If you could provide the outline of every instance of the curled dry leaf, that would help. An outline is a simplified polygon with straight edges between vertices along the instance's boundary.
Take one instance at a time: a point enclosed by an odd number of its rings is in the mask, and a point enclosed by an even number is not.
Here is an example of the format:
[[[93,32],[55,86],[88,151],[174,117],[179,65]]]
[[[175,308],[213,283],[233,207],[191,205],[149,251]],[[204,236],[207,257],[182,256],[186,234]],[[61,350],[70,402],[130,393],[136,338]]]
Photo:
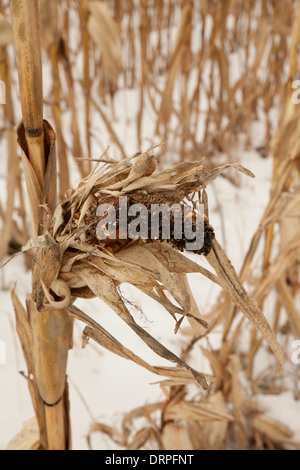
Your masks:
[[[207,184],[213,181],[221,174],[227,169],[232,168],[232,167],[236,169],[242,173],[253,178],[255,177],[253,173],[240,164],[226,164],[219,167],[213,169],[209,171],[205,174],[203,179],[205,184]]]

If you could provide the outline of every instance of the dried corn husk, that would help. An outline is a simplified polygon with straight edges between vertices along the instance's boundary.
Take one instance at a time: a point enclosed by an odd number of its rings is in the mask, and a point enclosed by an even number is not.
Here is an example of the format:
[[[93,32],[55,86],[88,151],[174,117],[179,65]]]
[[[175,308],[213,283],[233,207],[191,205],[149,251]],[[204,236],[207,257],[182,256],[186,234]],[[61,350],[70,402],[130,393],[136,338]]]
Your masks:
[[[120,318],[154,351],[160,356],[176,363],[182,380],[195,379],[204,388],[208,388],[206,378],[172,353],[135,322],[120,294],[118,286],[124,282],[129,282],[164,306],[175,320],[175,331],[177,331],[183,318],[187,317],[193,326],[204,329],[208,326],[191,300],[191,293],[186,287],[185,273],[199,272],[223,288],[269,343],[281,364],[282,360],[281,351],[276,339],[263,315],[246,293],[229,261],[217,241],[212,240],[212,249],[207,258],[214,269],[214,273],[191,261],[167,243],[159,241],[146,242],[142,240],[127,242],[116,249],[112,248],[108,249],[102,241],[89,238],[85,216],[93,205],[101,203],[108,195],[114,197],[129,194],[158,195],[163,196],[173,202],[184,202],[185,198],[206,188],[204,181],[208,182],[230,166],[228,164],[205,174],[202,157],[193,163],[186,162],[164,171],[156,171],[156,158],[151,151],[119,161],[99,162],[89,176],[82,181],[76,190],[70,191],[65,201],[57,208],[45,234],[33,240],[28,244],[28,248],[33,246],[41,250],[39,273],[44,293],[44,304],[38,306],[39,310],[52,310],[68,309],[72,316],[79,314],[71,307],[77,297],[87,298],[97,296],[111,307]],[[96,326],[81,315],[80,319],[88,324],[84,334],[86,340],[89,336],[99,343],[119,354],[124,355],[124,348],[112,338],[108,342],[108,335],[100,326]],[[145,365],[142,361],[127,351],[124,356]],[[146,364],[149,369],[162,375],[162,370]],[[241,172],[250,173],[240,165],[233,165]],[[172,378],[171,370],[165,369],[165,375]],[[167,291],[174,300],[166,297]],[[184,368],[189,374],[183,373]]]

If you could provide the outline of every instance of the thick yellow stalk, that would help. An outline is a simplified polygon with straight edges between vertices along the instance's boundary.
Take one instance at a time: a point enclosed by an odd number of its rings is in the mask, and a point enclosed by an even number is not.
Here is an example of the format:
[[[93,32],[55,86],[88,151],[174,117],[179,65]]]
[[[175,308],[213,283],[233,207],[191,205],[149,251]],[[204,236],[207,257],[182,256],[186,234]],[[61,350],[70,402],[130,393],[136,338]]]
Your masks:
[[[29,159],[42,189],[43,185],[45,170],[44,137],[43,124],[43,99],[42,76],[41,49],[40,43],[39,26],[38,0],[10,0],[12,18],[19,82],[21,104],[23,119],[28,147],[28,153]]]
[[[42,71],[39,19],[38,0],[10,0],[11,9],[23,120],[19,125],[17,130],[19,146],[22,150],[22,160],[29,200],[33,232],[35,236],[44,231],[46,211],[40,208],[47,204],[49,212],[53,213],[57,202],[56,180],[57,176],[56,169],[55,134],[49,124],[43,120],[43,104]],[[68,429],[68,411],[66,391],[66,366],[72,325],[67,313],[63,311],[48,311],[43,309],[44,299],[44,294],[40,278],[40,265],[45,253],[40,251],[36,254],[37,262],[33,262],[32,285],[32,294],[27,301],[27,311],[30,322],[31,348],[34,379],[40,399],[40,406],[36,411],[37,417],[44,415],[46,423],[40,424],[41,435],[47,433],[47,450],[60,450],[67,449],[69,440]]]

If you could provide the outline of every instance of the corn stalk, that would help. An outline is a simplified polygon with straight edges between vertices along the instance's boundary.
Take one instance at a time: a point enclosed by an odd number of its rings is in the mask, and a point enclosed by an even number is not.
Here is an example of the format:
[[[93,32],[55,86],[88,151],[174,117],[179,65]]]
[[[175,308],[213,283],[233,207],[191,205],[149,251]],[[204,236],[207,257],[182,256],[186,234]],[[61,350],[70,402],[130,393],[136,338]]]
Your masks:
[[[68,401],[66,383],[66,366],[72,328],[69,316],[62,310],[46,310],[42,308],[44,296],[42,284],[43,275],[39,260],[47,254],[41,251],[35,253],[32,271],[32,293],[27,300],[27,316],[13,291],[13,299],[16,315],[19,335],[27,363],[29,375],[28,381],[40,431],[39,448],[50,450],[66,450],[69,446]],[[38,0],[10,0],[22,112],[23,119],[17,128],[18,142],[21,149],[23,167],[29,199],[33,235],[43,234],[49,215],[53,213],[57,202],[55,134],[49,123],[43,120],[43,97],[41,52],[39,22]]]

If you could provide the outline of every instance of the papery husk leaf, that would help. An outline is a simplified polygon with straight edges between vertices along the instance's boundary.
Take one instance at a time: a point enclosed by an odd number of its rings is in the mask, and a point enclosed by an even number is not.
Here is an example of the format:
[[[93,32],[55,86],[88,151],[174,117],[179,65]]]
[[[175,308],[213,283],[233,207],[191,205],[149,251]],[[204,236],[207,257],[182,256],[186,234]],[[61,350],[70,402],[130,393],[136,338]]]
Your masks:
[[[48,122],[44,120],[43,122],[45,153],[47,156],[46,166],[44,178],[44,188],[42,190],[34,169],[28,157],[28,145],[26,139],[24,125],[22,121],[17,127],[18,143],[21,149],[21,154],[24,173],[28,193],[33,231],[34,237],[38,236],[41,230],[40,223],[45,225],[46,215],[45,209],[41,207],[46,202],[50,212],[52,215],[54,213],[56,206],[56,163],[55,140],[55,134],[52,128]]]
[[[57,279],[61,266],[61,257],[60,248],[58,244],[52,244],[47,248],[45,249],[43,254],[40,260],[39,273],[40,279],[43,285],[43,287],[49,291],[54,280]]]
[[[57,206],[53,215],[54,224],[53,229],[53,236],[55,237],[56,234],[59,229],[63,224],[64,222],[64,217],[63,219],[64,212],[63,208],[61,204],[57,205]]]
[[[90,262],[90,264],[100,269],[101,271],[120,283],[129,283],[133,285],[141,291],[162,305],[172,316],[176,320],[175,314],[177,313],[187,317],[192,321],[193,321],[196,329],[196,325],[202,325],[202,327],[207,328],[208,326],[206,322],[200,317],[199,312],[196,317],[193,313],[187,313],[188,308],[188,304],[185,304],[186,311],[171,303],[163,292],[162,286],[157,282],[155,278],[151,278],[142,274],[141,271],[137,271],[130,266],[117,264],[116,266],[109,265],[100,258],[97,258]],[[78,280],[78,276],[70,273],[63,275],[61,272],[61,277],[67,281],[70,287],[75,287],[75,282],[79,284]],[[186,286],[182,284],[186,291]]]
[[[133,265],[138,265],[141,269],[146,265],[148,270],[149,268],[155,273],[155,277],[170,293],[179,304],[183,308],[185,312],[188,312],[190,307],[190,299],[182,285],[178,281],[162,263],[147,250],[147,248],[142,245],[136,245],[134,248],[121,250],[119,254],[116,257],[121,260],[129,262]]]
[[[139,180],[145,176],[146,177],[152,174],[156,169],[156,162],[153,154],[145,153],[140,155],[136,162],[132,167],[127,178],[126,178],[120,182],[113,185],[110,185],[109,190],[117,190],[124,189],[131,183]]]
[[[179,307],[171,303],[161,291],[161,286],[157,286],[157,288],[151,289],[141,285],[135,285],[138,289],[159,303],[170,313],[172,317],[176,320],[175,314],[179,314],[182,315],[180,322],[182,321],[184,317],[187,317],[192,326],[196,331],[197,333],[201,334],[208,329],[208,324],[205,320],[201,318],[198,309],[194,311],[193,304],[193,297],[191,297],[191,311],[194,313],[187,313]],[[175,334],[178,330],[179,325],[178,321],[175,328]],[[155,294],[155,291],[159,291],[159,295]],[[194,314],[197,313],[197,315]]]
[[[128,262],[116,256],[111,257],[111,256],[106,257],[104,256],[97,258],[89,259],[89,264],[95,267],[120,283],[125,283],[127,282],[136,285],[154,286],[156,284],[155,277],[159,274],[153,270],[150,266],[143,270],[141,266],[136,263]]]
[[[24,173],[27,187],[31,189],[28,191],[29,203],[32,225],[34,231],[33,233],[35,237],[38,236],[39,230],[39,226],[41,211],[40,204],[42,204],[43,198],[42,191],[34,170],[28,158],[25,153],[21,150],[21,154],[23,169]]]
[[[192,315],[187,315],[188,320],[196,334],[200,336],[204,335],[207,331],[209,325],[201,316],[201,314],[190,287],[186,274],[177,274],[176,276],[188,295],[190,299],[190,314]]]
[[[57,175],[56,152],[56,135],[52,127],[47,120],[43,120],[44,137],[44,141],[46,160],[46,167],[44,180],[43,199],[43,205],[46,201],[48,207],[51,214],[53,214],[56,208],[57,204],[57,180],[56,175]]]
[[[215,180],[216,178],[226,170],[230,168],[234,168],[241,172],[242,173],[255,179],[255,175],[249,170],[242,165],[237,163],[232,163],[234,164],[226,164],[219,167],[213,169],[207,172],[203,175],[202,179],[205,184],[208,184]]]
[[[194,262],[179,252],[175,250],[166,243],[161,243],[154,241],[147,245],[147,249],[153,253],[167,269],[171,272],[182,274],[193,273],[199,273],[203,275],[213,282],[222,287],[225,285],[223,281],[219,279],[216,275],[200,265]]]

